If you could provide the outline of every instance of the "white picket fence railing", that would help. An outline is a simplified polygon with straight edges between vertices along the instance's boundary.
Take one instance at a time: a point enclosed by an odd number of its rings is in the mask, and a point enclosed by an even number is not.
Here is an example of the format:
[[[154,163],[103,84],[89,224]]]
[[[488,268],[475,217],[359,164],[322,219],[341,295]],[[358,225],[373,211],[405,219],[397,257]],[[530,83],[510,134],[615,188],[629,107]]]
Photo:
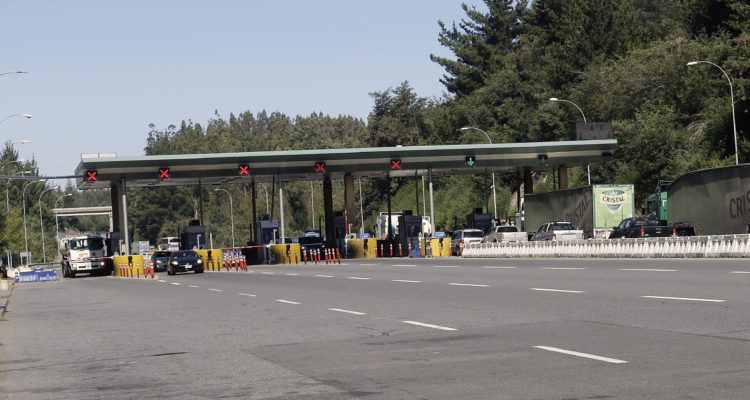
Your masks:
[[[750,234],[745,234],[732,235],[623,239],[582,240],[568,241],[481,243],[470,243],[464,248],[462,256],[466,258],[513,258],[536,257],[570,257],[575,258],[590,257],[613,258],[737,258],[750,257]]]

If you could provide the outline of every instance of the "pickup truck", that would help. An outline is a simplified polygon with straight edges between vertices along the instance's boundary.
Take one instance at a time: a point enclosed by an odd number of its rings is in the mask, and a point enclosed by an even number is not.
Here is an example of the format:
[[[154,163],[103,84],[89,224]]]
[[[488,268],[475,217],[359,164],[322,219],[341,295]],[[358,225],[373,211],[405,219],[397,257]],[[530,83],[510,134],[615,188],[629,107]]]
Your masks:
[[[626,218],[622,220],[618,226],[614,227],[609,237],[610,239],[625,238],[660,237],[677,236],[695,236],[695,227],[678,224],[670,226],[667,222],[652,216],[648,217],[630,218]]]
[[[519,232],[517,226],[507,225],[500,226],[495,226],[488,228],[482,241],[485,243],[508,242],[527,241],[528,239],[526,232]]]
[[[542,225],[536,233],[532,236],[531,240],[534,241],[568,240],[580,240],[584,239],[584,234],[583,230],[576,230],[572,223],[565,221],[554,221]]]

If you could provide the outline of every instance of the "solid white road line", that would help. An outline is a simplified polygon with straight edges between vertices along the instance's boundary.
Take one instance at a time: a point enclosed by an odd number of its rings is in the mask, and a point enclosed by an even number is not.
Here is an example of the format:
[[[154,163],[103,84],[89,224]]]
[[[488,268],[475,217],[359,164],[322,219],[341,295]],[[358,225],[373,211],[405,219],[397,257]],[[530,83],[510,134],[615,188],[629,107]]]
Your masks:
[[[335,276],[327,275],[315,275],[315,277],[333,278]]]
[[[334,308],[329,308],[329,310],[339,312],[351,314],[356,315],[366,315],[365,313],[361,312],[354,311],[342,309]]]
[[[624,271],[639,271],[658,272],[675,272],[678,270],[670,269],[657,269],[637,268],[624,268],[619,270]]]
[[[261,274],[270,275],[275,275],[275,273],[273,272],[261,272]]]
[[[546,346],[532,346],[535,348],[555,352],[576,356],[596,360],[611,363],[617,364],[621,364],[628,363],[628,361],[599,356],[591,354],[584,353],[552,347]]]
[[[392,280],[392,282],[410,283],[422,283],[422,281],[412,280]]]
[[[587,268],[579,267],[544,267],[541,269],[548,270],[583,270]]]
[[[416,265],[414,264],[397,264],[392,266],[396,267],[416,267]]]
[[[489,285],[479,284],[474,284],[456,283],[449,283],[449,285],[457,286],[461,286],[480,287],[489,287]]]
[[[442,330],[449,331],[455,331],[458,329],[448,327],[430,324],[414,321],[401,321],[401,322],[413,325],[425,327]]]
[[[733,271],[730,273],[739,274],[750,274],[750,271]]]
[[[301,303],[297,302],[291,301],[280,299],[275,300],[278,302],[289,304],[299,305]]]
[[[347,277],[347,279],[358,280],[370,280],[373,278],[363,277]]]
[[[507,266],[484,266],[480,268],[489,269],[517,269],[517,267]]]
[[[181,285],[181,284],[177,282],[173,282],[170,284],[175,285]]]
[[[568,290],[555,289],[543,288],[530,288],[530,290],[541,291],[554,292],[573,293],[584,293],[584,291]]]
[[[285,273],[285,275],[290,276],[298,276],[301,274],[295,273]]]
[[[193,285],[189,285],[190,288],[199,288],[199,286]]]
[[[207,289],[210,291],[220,292],[223,292],[223,290],[211,288]]]
[[[676,300],[690,301],[709,302],[715,302],[719,303],[727,301],[725,300],[712,299],[694,298],[683,298],[679,297],[657,296],[642,296],[640,297],[647,298],[659,299]]]
[[[238,295],[250,297],[257,297],[257,296],[253,294],[243,293],[238,293]]]

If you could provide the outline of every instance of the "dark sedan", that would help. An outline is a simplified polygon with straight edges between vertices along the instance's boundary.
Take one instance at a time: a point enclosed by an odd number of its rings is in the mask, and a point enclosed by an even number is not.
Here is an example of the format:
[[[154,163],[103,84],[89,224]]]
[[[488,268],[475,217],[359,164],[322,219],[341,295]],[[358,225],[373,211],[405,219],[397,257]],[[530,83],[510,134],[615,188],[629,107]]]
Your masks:
[[[152,264],[155,272],[162,272],[167,271],[168,267],[169,260],[171,253],[170,251],[157,251],[152,254],[151,259]]]
[[[196,273],[203,273],[204,271],[203,260],[195,251],[189,250],[177,251],[172,252],[169,258],[169,262],[167,271],[168,275],[173,275],[179,272],[189,272],[193,271]]]

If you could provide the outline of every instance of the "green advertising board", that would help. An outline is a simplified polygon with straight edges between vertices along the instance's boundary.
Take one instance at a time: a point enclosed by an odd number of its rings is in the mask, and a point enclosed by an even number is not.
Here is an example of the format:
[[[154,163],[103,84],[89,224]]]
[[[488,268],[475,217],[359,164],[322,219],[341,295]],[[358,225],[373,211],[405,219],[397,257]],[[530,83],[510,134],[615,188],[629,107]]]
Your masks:
[[[594,216],[594,228],[611,228],[619,224],[622,219],[628,218],[634,216],[634,190],[632,185],[600,185],[593,186]]]

